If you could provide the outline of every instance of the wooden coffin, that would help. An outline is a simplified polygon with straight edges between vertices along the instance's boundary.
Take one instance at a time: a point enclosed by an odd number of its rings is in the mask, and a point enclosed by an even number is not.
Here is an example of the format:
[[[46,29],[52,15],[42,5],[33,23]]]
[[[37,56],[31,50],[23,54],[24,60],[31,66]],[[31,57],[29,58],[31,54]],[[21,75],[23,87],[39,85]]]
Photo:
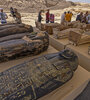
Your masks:
[[[45,33],[40,32],[42,33],[31,33],[28,35],[27,35],[20,39],[16,39],[5,41],[0,43],[0,60],[1,62],[4,61],[13,59],[27,55],[36,55],[46,50],[47,50],[47,49],[49,45],[49,39],[48,34],[44,32]]]
[[[41,23],[37,21],[35,22],[36,28],[39,28],[37,29],[41,30]]]
[[[16,27],[17,26],[22,27],[26,24],[6,24],[2,26],[0,26],[0,30],[3,30],[4,29]]]
[[[70,41],[76,45],[78,45],[88,43],[90,42],[90,35],[82,34],[78,32],[72,31],[71,31],[69,35],[69,41]]]
[[[59,27],[60,24],[56,23],[49,23],[45,24],[45,29],[48,33],[48,34],[52,35],[53,33],[53,28],[55,28]]]
[[[48,26],[52,26],[52,28],[55,28],[59,26],[61,24],[57,23],[47,23],[44,25]]]
[[[87,24],[86,27],[86,29],[90,31],[90,24]]]
[[[17,35],[18,34],[10,35],[3,37],[0,38],[0,42],[2,42],[11,40],[16,39],[20,39],[26,35],[27,35],[31,34],[28,32],[24,32],[26,33],[20,33]]]
[[[61,24],[55,23],[48,23],[44,24],[39,22],[35,22],[36,26],[36,27],[42,31],[47,31],[49,35],[50,34],[53,34],[53,28],[55,28],[59,26]]]
[[[61,24],[57,27],[59,31],[60,29],[60,31],[70,28],[72,28],[66,24],[68,23],[63,23],[65,24]]]
[[[84,23],[77,23],[73,25],[73,28],[79,28],[83,30],[86,30],[86,24]]]
[[[69,28],[61,31],[56,28],[54,28],[53,31],[53,36],[58,39],[68,38],[71,31],[82,32],[84,32],[80,29],[76,28]]]
[[[3,24],[0,24],[0,26],[11,25],[16,24],[18,23],[7,23]]]
[[[67,50],[63,50],[65,51],[57,52],[59,53],[50,54],[38,57],[29,61],[22,63],[11,68],[5,71],[0,73],[0,99],[3,100],[36,100],[51,92],[57,88],[58,88],[64,84],[72,78],[74,74],[74,71],[77,69],[78,65],[78,58],[74,52]]]
[[[87,28],[87,24],[79,22],[80,21],[71,21],[73,22],[68,22],[63,25],[66,26],[70,28],[79,28],[83,30],[86,30]]]
[[[46,31],[46,24],[42,24],[41,22],[41,31]]]
[[[24,25],[19,26],[15,25],[17,26],[11,28],[11,27],[1,30],[0,31],[0,37],[2,37],[10,35],[22,33],[29,32],[33,32],[33,27],[32,26],[23,24]]]
[[[53,34],[53,30],[52,26],[46,26],[46,32],[51,35]]]

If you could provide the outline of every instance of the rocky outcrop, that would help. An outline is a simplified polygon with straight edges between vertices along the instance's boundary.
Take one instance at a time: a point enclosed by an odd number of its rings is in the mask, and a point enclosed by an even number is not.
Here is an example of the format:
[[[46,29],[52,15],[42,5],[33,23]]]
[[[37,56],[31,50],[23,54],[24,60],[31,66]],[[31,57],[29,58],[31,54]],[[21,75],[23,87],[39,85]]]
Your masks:
[[[70,2],[66,2],[66,0],[0,0],[0,6],[4,8],[5,10],[9,10],[9,9],[11,6],[16,8],[23,12],[34,12],[38,11],[42,9],[46,9],[47,7],[51,7],[51,9],[55,9],[68,7],[72,5],[74,5],[74,3]]]

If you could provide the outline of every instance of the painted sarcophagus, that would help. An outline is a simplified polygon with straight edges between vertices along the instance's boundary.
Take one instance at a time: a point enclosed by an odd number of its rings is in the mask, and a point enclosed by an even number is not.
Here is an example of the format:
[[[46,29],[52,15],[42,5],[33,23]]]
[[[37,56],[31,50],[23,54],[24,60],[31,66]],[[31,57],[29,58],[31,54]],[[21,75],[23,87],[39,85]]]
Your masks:
[[[69,41],[76,45],[77,46],[83,44],[90,43],[90,35],[79,33],[81,32],[70,31],[69,37]]]
[[[47,33],[46,32],[42,32],[38,33],[32,32],[34,33],[29,33],[31,34],[27,35],[20,39],[14,39],[6,41],[0,43],[0,62],[4,61],[8,61],[8,60],[17,58],[22,56],[29,55],[35,55],[40,53],[46,50],[47,50],[47,49],[49,45],[49,38]]]
[[[53,30],[53,36],[58,39],[61,39],[68,38],[71,31],[82,32],[82,30],[77,28],[70,28],[60,31],[59,29],[55,28]]]
[[[0,100],[36,100],[51,92],[57,88],[61,86],[71,79],[73,75],[75,70],[77,69],[78,65],[78,57],[72,51],[68,50],[64,50],[64,51],[52,54],[50,54],[38,57],[26,62],[15,66],[1,73],[0,74]]]
[[[57,23],[48,23],[46,24],[38,22],[35,22],[36,26],[39,30],[48,32],[48,34],[52,35],[53,33],[53,28],[59,27],[61,25]]]

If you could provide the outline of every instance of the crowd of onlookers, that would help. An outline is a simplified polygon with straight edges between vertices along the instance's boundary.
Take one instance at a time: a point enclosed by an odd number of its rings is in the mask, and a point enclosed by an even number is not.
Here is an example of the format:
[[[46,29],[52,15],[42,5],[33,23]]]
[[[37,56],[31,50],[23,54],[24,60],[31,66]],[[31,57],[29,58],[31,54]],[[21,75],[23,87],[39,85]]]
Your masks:
[[[70,22],[72,18],[73,13],[69,11],[68,12],[64,12],[61,16],[61,23],[63,24],[65,22]],[[50,14],[49,8],[46,13],[46,23],[54,23],[55,19],[55,18],[54,14]],[[38,15],[38,22],[41,22],[43,18],[42,17],[42,10],[41,10]]]
[[[89,15],[88,11],[84,14],[82,11],[81,13],[77,15],[76,20],[77,21],[79,21],[83,23],[90,24],[90,13]],[[11,12],[10,17],[11,15],[14,19],[16,23],[22,23],[21,19],[21,15],[16,8],[11,7],[10,10],[10,14]],[[62,24],[66,22],[71,22],[73,14],[72,12],[68,11],[69,12],[64,12],[61,16],[61,24]],[[49,9],[47,9],[46,12],[46,23],[54,23],[55,22],[55,18],[54,14],[51,14]],[[3,8],[0,8],[0,19],[2,24],[7,23],[7,19],[8,17],[6,13],[4,13]],[[38,15],[38,22],[41,22],[43,18],[42,19],[42,14],[43,10],[41,10]]]
[[[71,21],[73,14],[72,12],[68,11],[69,12],[64,12],[61,16],[61,24],[63,24],[65,22],[71,22]]]
[[[21,19],[21,15],[16,8],[11,7],[10,10],[10,14],[11,12],[10,17],[11,15],[14,19],[16,23],[21,23],[22,22]],[[1,24],[3,24],[7,23],[8,16],[7,15],[3,10],[3,8],[0,8],[0,16]]]
[[[82,23],[90,24],[90,15],[88,11],[87,10],[85,14],[82,12],[79,13],[76,18],[76,21],[78,21]],[[68,11],[69,12],[64,12],[61,17],[61,23],[67,22],[71,22],[71,21],[73,14],[72,12]]]
[[[81,12],[81,13],[77,15],[76,21],[79,21],[83,23],[90,24],[90,14],[88,12],[87,10],[85,14],[82,13],[84,12]]]
[[[82,11],[81,13],[77,15],[76,20],[77,21],[79,21],[83,23],[90,24],[90,13],[89,15],[88,11],[84,14]],[[69,11],[68,12],[64,12],[61,16],[61,24],[65,23],[66,22],[71,22],[72,20],[73,13]],[[46,23],[50,23],[48,22],[53,23],[54,23],[55,18],[54,14],[50,14],[49,8],[46,13]],[[38,15],[38,22],[41,22],[43,18],[42,17],[42,11],[40,11]]]

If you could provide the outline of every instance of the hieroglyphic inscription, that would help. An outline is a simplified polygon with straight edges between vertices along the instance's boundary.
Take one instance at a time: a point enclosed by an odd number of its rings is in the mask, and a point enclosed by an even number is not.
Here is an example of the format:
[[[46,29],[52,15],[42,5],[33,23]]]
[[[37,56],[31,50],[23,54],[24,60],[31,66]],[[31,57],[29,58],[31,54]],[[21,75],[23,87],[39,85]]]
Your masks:
[[[57,85],[54,80],[56,80],[58,83],[59,81],[63,82],[67,81],[71,76],[72,74],[70,69],[66,63],[64,67],[64,63],[61,63],[61,62],[57,65],[56,63],[56,66],[53,66],[53,64],[43,56],[38,58],[27,62],[13,67],[1,73],[0,74],[0,100],[15,100],[13,99],[20,100],[25,100],[25,97],[26,98],[29,98],[29,100],[30,100],[37,99],[37,97],[39,97],[37,92],[37,88],[42,89],[40,90],[44,89],[44,90],[48,88],[48,90],[53,88]],[[69,71],[71,74],[68,75]],[[59,65],[60,68],[58,68],[58,65]],[[26,100],[28,100],[28,99],[26,99]]]

